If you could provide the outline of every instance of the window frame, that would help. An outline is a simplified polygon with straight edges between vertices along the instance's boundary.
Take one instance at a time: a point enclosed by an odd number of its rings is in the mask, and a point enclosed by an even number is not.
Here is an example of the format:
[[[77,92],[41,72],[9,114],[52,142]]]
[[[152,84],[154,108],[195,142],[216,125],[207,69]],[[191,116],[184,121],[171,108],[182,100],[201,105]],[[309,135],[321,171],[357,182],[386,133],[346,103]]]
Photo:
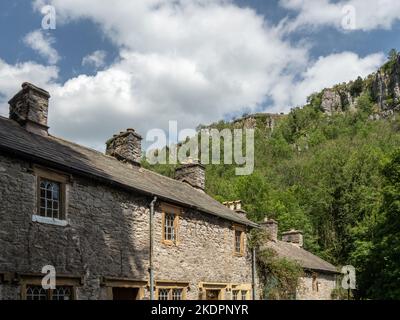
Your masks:
[[[252,285],[250,284],[232,284],[231,291],[231,300],[232,300],[236,301],[245,300],[251,300]],[[234,297],[234,293],[235,291],[237,295],[236,297],[237,299],[235,300]]]
[[[240,225],[233,224],[233,255],[239,257],[243,257],[245,253],[245,240],[246,228]],[[240,251],[237,251],[236,242],[236,233],[239,232],[240,232]]]
[[[67,185],[71,179],[68,175],[52,170],[35,165],[33,168],[33,171],[36,177],[36,211],[32,217],[32,221],[57,225],[64,226],[67,224],[67,207],[66,203],[67,199],[66,194]],[[41,194],[41,183],[43,180],[58,183],[60,187],[59,193],[59,218],[49,217],[44,216],[40,214]]]
[[[161,204],[162,218],[162,237],[161,242],[166,245],[178,245],[180,242],[179,230],[180,218],[182,211],[182,209],[178,207],[163,203]],[[165,229],[166,217],[167,214],[174,215],[173,223],[174,231],[174,236],[175,236],[174,240],[172,240],[166,239]]]
[[[28,286],[37,286],[42,287],[42,281],[43,275],[29,274],[24,274],[22,275],[17,275],[20,281],[21,295],[21,300],[27,300],[27,290]],[[76,288],[82,285],[82,278],[73,276],[57,276],[56,281],[56,287],[71,287],[71,300],[76,300]],[[53,289],[46,289],[47,300],[52,300],[53,293]]]
[[[180,282],[160,281],[156,281],[155,299],[159,301],[159,296],[160,290],[168,290],[168,296],[167,300],[171,301],[172,299],[173,301],[173,290],[181,290],[181,299],[179,300],[186,300],[187,298],[187,291],[189,286],[189,282]]]
[[[236,301],[240,300],[239,297],[240,290],[238,289],[232,289],[232,295],[231,300]],[[236,292],[236,297],[235,295]]]
[[[315,292],[319,292],[319,287],[318,274],[314,272],[311,274],[312,280],[312,291]]]

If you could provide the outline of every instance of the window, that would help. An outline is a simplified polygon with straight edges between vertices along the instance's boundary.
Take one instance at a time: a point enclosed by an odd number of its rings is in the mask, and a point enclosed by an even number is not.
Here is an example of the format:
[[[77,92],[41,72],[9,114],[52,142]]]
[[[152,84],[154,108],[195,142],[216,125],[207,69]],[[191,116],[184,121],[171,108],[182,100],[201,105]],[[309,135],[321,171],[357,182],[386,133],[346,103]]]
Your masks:
[[[185,300],[186,298],[186,288],[188,287],[189,283],[185,282],[163,281],[157,281],[156,286],[156,298],[159,300]]]
[[[182,300],[182,293],[183,289],[172,289],[172,300]]]
[[[26,299],[29,300],[70,300],[74,299],[72,294],[73,290],[71,286],[57,286],[56,289],[52,290],[51,289],[47,290],[43,289],[43,287],[38,285],[26,285]]]
[[[40,286],[27,286],[26,289],[26,299],[29,300],[48,300],[48,292]]]
[[[164,204],[162,206],[163,217],[162,226],[162,242],[166,244],[178,244],[178,233],[179,221],[180,209],[176,207]]]
[[[241,290],[241,300],[247,300],[247,291],[245,290]]]
[[[36,214],[33,215],[32,220],[37,222],[54,224],[59,225],[66,225],[65,208],[65,195],[66,185],[69,180],[68,176],[54,171],[37,166],[34,166],[33,172],[37,177],[37,209]]]
[[[244,228],[239,226],[234,226],[234,254],[238,256],[243,256],[244,254],[244,241],[245,235]]]
[[[174,223],[175,219],[175,215],[170,213],[165,213],[164,232],[164,234],[165,240],[174,241],[175,241],[175,228]]]
[[[161,288],[159,289],[158,290],[158,300],[183,300],[183,288]]]
[[[232,300],[238,300],[239,290],[232,290]]]
[[[237,253],[241,253],[241,249],[242,235],[242,231],[236,230],[235,231],[235,252]]]
[[[312,275],[312,291],[314,291],[318,292],[319,290],[319,283],[317,279],[317,275],[318,274],[314,273]]]
[[[158,298],[158,300],[168,300],[169,296],[170,289],[159,289]]]
[[[54,219],[58,219],[62,220],[63,218],[60,213],[60,205],[61,199],[60,195],[61,189],[60,183],[40,178],[40,199],[39,214],[40,216],[49,217]]]
[[[56,287],[56,289],[52,290],[52,300],[72,300],[72,287],[66,286],[62,286],[60,287]]]

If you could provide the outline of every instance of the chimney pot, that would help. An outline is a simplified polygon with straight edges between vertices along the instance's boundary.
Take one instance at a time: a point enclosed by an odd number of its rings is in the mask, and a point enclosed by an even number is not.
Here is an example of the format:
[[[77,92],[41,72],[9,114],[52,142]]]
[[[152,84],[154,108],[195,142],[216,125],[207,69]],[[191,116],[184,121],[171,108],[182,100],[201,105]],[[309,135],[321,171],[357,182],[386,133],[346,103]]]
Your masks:
[[[27,130],[35,134],[46,135],[48,134],[48,125],[47,127],[49,101],[50,95],[47,91],[25,81],[22,85],[22,89],[8,102],[10,106],[9,109],[9,118],[17,122]]]

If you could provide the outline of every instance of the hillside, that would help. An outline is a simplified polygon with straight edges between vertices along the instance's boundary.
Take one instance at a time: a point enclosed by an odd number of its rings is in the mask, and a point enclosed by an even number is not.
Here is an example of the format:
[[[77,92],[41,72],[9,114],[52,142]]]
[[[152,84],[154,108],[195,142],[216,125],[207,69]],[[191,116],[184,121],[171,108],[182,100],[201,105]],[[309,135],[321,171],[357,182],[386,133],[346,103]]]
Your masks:
[[[349,83],[340,84],[311,95],[304,107],[292,109],[288,115],[259,114],[251,115],[229,122],[221,121],[209,126],[217,129],[248,127],[255,128],[255,172],[248,176],[235,176],[235,165],[206,165],[206,188],[208,193],[220,201],[241,199],[250,219],[260,221],[266,216],[278,220],[280,232],[294,228],[304,230],[305,248],[338,265],[352,264],[358,269],[358,296],[364,298],[400,298],[400,291],[396,287],[400,280],[400,208],[399,189],[400,173],[400,118],[397,112],[400,108],[400,55],[392,51],[387,63],[376,72],[365,79],[358,78]],[[157,165],[150,168],[164,174],[172,176],[174,168],[168,165]]]

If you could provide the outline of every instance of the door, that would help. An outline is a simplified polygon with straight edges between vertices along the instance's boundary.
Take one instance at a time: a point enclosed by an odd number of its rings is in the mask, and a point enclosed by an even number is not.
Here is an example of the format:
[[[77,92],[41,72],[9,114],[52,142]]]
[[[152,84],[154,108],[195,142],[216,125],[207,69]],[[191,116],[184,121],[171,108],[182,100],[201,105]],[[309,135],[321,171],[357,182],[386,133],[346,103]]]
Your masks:
[[[113,300],[135,300],[139,299],[139,288],[131,288],[117,287],[113,287],[112,290],[113,296]]]
[[[211,289],[213,290],[206,290],[206,300],[219,300],[220,296],[221,290]]]

